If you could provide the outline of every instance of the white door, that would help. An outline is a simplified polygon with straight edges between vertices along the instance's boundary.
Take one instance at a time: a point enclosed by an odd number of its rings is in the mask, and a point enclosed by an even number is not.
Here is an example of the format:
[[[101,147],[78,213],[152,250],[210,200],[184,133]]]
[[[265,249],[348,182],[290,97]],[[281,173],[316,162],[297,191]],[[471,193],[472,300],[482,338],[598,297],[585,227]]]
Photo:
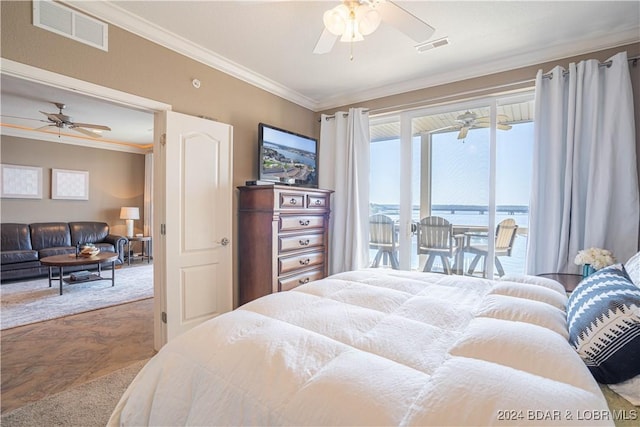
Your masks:
[[[155,348],[159,349],[165,343],[191,328],[233,308],[232,277],[232,156],[232,126],[225,124],[173,112],[163,112],[156,115],[154,152],[157,156],[154,181],[158,184],[155,191],[154,229],[155,333]]]

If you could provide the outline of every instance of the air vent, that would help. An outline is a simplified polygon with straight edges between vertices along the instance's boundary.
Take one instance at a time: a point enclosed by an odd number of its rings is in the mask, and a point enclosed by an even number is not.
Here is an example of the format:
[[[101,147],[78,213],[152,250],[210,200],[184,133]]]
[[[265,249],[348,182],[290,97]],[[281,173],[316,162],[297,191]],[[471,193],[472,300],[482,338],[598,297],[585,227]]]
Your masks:
[[[33,25],[86,44],[103,50],[108,52],[108,25],[102,22],[55,2],[48,0],[33,1]]]
[[[447,45],[449,44],[448,37],[444,37],[439,39],[419,44],[415,46],[416,50],[420,53],[421,53],[434,48]]]

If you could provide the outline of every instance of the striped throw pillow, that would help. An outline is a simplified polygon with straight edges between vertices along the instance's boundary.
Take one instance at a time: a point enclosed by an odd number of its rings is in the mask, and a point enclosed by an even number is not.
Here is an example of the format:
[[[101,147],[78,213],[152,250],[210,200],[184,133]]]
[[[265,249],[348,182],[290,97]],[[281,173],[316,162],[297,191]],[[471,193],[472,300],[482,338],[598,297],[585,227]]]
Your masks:
[[[633,284],[621,264],[616,264],[597,271],[581,281],[570,297],[567,303],[567,321],[569,332],[569,342],[576,350],[590,370],[595,379],[600,383],[613,384],[621,382],[640,374],[640,289]]]

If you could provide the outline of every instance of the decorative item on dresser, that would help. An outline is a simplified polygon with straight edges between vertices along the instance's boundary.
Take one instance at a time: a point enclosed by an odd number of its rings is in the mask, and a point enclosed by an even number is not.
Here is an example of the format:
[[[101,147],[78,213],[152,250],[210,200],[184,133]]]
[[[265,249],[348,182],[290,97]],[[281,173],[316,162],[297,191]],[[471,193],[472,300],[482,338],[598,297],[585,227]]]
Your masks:
[[[315,189],[278,185],[239,186],[239,219],[238,223],[239,237],[238,243],[239,287],[239,301],[241,305],[267,294],[291,289],[302,284],[326,277],[328,272],[328,230],[330,210],[330,190]]]

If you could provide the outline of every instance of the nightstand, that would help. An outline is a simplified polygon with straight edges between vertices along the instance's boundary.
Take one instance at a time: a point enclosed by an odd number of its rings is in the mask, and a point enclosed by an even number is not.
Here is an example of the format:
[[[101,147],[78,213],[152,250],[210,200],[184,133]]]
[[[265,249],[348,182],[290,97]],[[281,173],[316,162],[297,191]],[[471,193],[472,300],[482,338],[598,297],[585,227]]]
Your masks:
[[[557,281],[563,285],[565,289],[568,294],[572,292],[575,289],[582,279],[582,275],[577,274],[563,273],[546,273],[544,274],[539,274],[536,276],[542,277],[549,278]]]
[[[128,241],[126,245],[126,252],[128,265],[131,265],[131,258],[141,258],[142,260],[147,259],[148,263],[150,263],[151,255],[151,245],[152,241],[150,236],[134,236],[132,237],[127,237]],[[135,257],[131,255],[131,243],[136,241],[140,241],[142,246],[140,255]],[[146,256],[145,253],[145,248],[146,250]]]

